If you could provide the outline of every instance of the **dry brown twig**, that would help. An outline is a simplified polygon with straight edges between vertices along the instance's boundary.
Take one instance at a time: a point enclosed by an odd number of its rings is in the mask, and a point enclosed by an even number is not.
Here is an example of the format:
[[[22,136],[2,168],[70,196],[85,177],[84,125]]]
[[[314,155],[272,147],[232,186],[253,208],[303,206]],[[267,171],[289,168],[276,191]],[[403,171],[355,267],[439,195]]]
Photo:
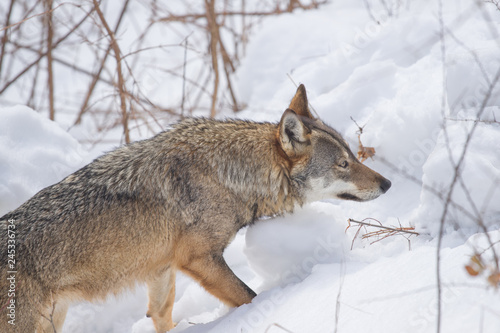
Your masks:
[[[216,17],[222,16],[226,17],[233,16],[272,16],[292,12],[296,9],[302,9],[307,10],[312,9],[316,9],[322,5],[327,4],[329,0],[316,1],[312,1],[309,5],[302,5],[299,1],[291,0],[289,4],[286,9],[283,9],[278,6],[271,10],[259,11],[245,12],[247,11],[228,11],[214,12]],[[162,17],[157,20],[167,22],[175,22],[192,23],[198,20],[206,18],[206,13],[197,13],[193,14],[189,13],[190,14],[178,15],[170,15],[166,17]]]
[[[38,52],[38,56],[35,60],[31,62],[16,75],[11,79],[6,82],[0,89],[0,95],[6,91],[9,87],[9,86],[17,81],[33,67],[38,64],[43,58],[47,56],[48,51],[43,52]],[[74,34],[75,31],[86,21],[89,16],[93,13],[94,9],[92,8],[84,17],[69,30],[66,34],[59,38],[56,42],[52,44],[52,49],[57,49],[58,45],[63,43],[67,38]],[[52,13],[56,9],[62,5],[62,4],[52,9]],[[19,23],[10,26],[14,26],[20,24],[26,20]],[[39,15],[43,15],[47,13],[43,13]]]
[[[99,80],[102,80],[101,74],[104,69],[106,61],[112,49],[112,43],[110,43],[107,48],[101,60],[100,61],[99,68],[95,74],[91,74],[92,78],[92,81],[88,88],[86,96],[75,121],[74,125],[80,124],[82,119],[83,114],[88,110],[88,106],[94,91]],[[129,0],[126,0],[123,6],[119,17],[117,22],[115,26],[114,32],[115,36],[121,24],[129,3]],[[123,61],[124,56],[122,56]]]
[[[366,159],[371,158],[373,159],[373,157],[375,154],[375,149],[372,147],[365,147],[362,143],[360,137],[363,133],[364,125],[363,127],[359,126],[355,120],[351,117],[350,117],[353,122],[355,123],[358,128],[357,135],[358,133],[358,148],[357,157],[360,161],[362,164]]]
[[[57,332],[54,322],[54,318],[53,318],[55,310],[56,304],[56,303],[53,299],[53,295],[51,292],[52,308],[51,312],[48,317],[44,314],[42,314],[42,318],[43,318],[49,321],[53,330],[54,333],[58,333]]]
[[[216,113],[216,105],[218,93],[219,83],[218,51],[217,44],[218,46],[220,38],[219,33],[219,27],[216,20],[215,9],[215,0],[205,0],[205,4],[206,16],[208,24],[208,30],[210,37],[210,51],[212,62],[212,68],[214,72],[214,85],[210,113],[211,118],[215,117]]]
[[[122,120],[123,130],[125,138],[125,143],[130,143],[130,140],[128,126],[128,114],[127,110],[125,81],[124,81],[121,63],[122,62],[120,49],[114,33],[109,26],[98,4],[97,0],[93,0],[95,10],[99,17],[101,22],[107,33],[111,41],[110,42],[115,56],[117,67],[118,83],[118,87],[120,99],[120,103],[122,114]]]
[[[3,62],[6,49],[7,42],[9,38],[8,33],[8,29],[4,29],[3,31],[4,33],[0,41],[1,46],[0,49],[0,73],[2,73]],[[14,4],[14,0],[11,0],[5,19],[5,22],[6,26],[9,26],[13,8]]]
[[[45,24],[47,31],[47,36],[46,40],[47,48],[47,76],[49,108],[49,119],[55,120],[55,110],[54,106],[55,102],[54,100],[55,96],[54,89],[54,79],[53,62],[52,49],[54,32],[52,16],[53,0],[45,0],[44,5],[46,6],[47,10],[46,9],[47,14],[45,17],[46,22]]]
[[[0,28],[0,32],[5,31],[13,27],[17,26],[26,22],[27,21],[37,17],[42,16],[49,14],[52,14],[55,10],[64,5],[72,5],[78,7],[79,5],[75,3],[69,2],[64,2],[62,3],[61,3],[57,6],[41,13],[38,13],[28,17],[18,22],[11,24],[5,26]]]
[[[363,239],[368,239],[373,237],[377,238],[369,244],[370,245],[392,236],[396,236],[399,235],[405,237],[408,241],[410,251],[411,249],[410,237],[413,235],[417,236],[420,234],[415,231],[415,227],[411,226],[407,227],[403,227],[399,222],[399,227],[389,227],[385,226],[379,221],[373,218],[366,218],[361,221],[356,220],[349,218],[348,221],[348,225],[345,231],[352,227],[351,223],[355,223],[358,224],[358,229],[352,241],[351,246],[351,251],[353,248],[354,242],[357,238],[362,228],[372,227],[379,229],[375,231],[367,232],[360,237]],[[364,221],[369,220],[377,222],[378,224],[369,223]]]
[[[464,119],[448,118],[444,118],[447,120],[459,122],[471,122],[476,123],[493,124],[500,124],[500,121],[496,120],[495,115],[493,120],[488,120],[470,119]]]

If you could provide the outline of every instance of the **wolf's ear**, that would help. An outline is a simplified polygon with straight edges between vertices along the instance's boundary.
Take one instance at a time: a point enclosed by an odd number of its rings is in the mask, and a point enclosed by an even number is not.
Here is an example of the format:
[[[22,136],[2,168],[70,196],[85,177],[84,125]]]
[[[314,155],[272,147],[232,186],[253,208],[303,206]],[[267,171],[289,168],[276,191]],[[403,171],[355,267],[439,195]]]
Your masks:
[[[292,109],[287,109],[284,113],[279,124],[279,138],[281,146],[286,155],[290,157],[294,157],[299,156],[305,153],[307,147],[311,144],[310,140],[311,130],[305,125],[297,114]]]
[[[297,89],[296,93],[291,102],[289,106],[289,109],[293,110],[296,114],[313,119],[315,119],[314,118],[309,110],[308,105],[308,101],[305,87],[302,83]]]

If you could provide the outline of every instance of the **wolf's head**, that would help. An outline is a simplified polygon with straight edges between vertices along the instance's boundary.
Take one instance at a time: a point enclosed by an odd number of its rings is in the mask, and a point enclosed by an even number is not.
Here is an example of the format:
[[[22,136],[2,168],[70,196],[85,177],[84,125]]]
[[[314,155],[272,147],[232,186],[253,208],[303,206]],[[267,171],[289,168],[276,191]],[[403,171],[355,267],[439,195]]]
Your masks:
[[[365,201],[374,199],[387,191],[391,185],[390,181],[361,163],[357,159],[349,148],[347,143],[338,132],[326,125],[320,120],[313,117],[309,110],[305,87],[300,85],[289,107],[284,113],[278,127],[278,140],[283,151],[289,161],[291,178],[298,186],[307,202],[315,201],[330,198],[335,198],[359,201]]]

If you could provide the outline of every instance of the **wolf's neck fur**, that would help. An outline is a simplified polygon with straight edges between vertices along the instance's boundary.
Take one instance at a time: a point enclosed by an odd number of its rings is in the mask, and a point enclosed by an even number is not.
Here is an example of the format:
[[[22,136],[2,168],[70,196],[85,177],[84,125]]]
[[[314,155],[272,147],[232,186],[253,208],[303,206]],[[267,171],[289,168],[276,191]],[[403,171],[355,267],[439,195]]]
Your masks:
[[[252,206],[257,203],[259,216],[280,214],[286,212],[291,212],[296,204],[302,204],[302,198],[290,176],[286,158],[284,158],[277,141],[277,125],[270,123],[257,123],[237,120],[224,122],[206,119],[188,119],[174,126],[169,139],[174,141],[170,144],[182,150],[189,149],[192,162],[207,172],[217,177],[217,181],[233,191]]]

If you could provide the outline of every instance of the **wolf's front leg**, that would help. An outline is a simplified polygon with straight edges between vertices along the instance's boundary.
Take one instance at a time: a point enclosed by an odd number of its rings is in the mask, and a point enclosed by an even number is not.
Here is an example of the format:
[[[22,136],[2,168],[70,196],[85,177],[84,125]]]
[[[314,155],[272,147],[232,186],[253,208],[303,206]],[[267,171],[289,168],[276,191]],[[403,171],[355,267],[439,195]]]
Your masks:
[[[236,307],[246,303],[250,303],[257,294],[237,277],[228,266],[223,258],[222,254],[207,254],[206,256],[195,258],[181,267],[181,270],[196,280],[209,292],[231,307]]]
[[[147,316],[152,318],[155,328],[158,333],[163,333],[173,328],[175,325],[172,320],[172,311],[175,299],[175,270],[172,266],[166,268],[154,273],[147,281],[149,301]]]

